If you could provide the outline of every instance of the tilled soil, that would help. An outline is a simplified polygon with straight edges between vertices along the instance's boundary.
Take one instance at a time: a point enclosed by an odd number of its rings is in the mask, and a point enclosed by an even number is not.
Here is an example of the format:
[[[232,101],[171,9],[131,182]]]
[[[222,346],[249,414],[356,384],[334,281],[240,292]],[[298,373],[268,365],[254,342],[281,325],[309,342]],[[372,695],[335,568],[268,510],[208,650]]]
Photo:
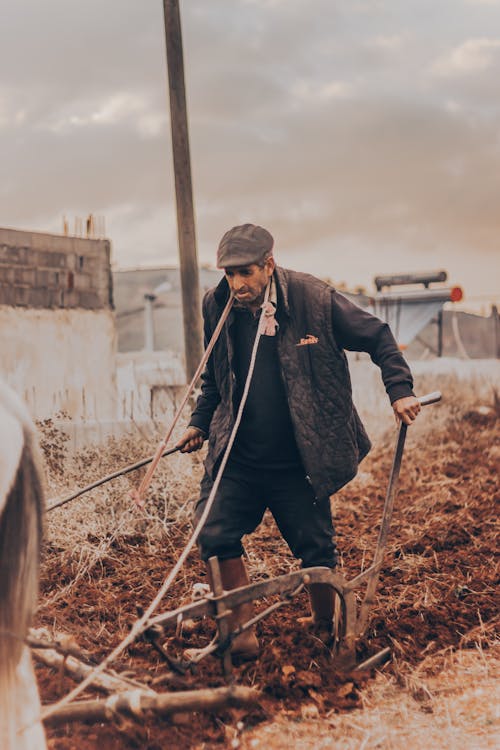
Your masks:
[[[487,416],[471,412],[450,419],[442,428],[409,436],[390,535],[390,541],[368,630],[357,648],[360,660],[389,645],[394,661],[384,668],[403,676],[425,660],[426,670],[437,670],[443,649],[472,647],[479,643],[486,650],[498,621],[498,600],[494,597],[498,586],[498,470],[500,463],[497,414],[490,412]],[[93,748],[211,748],[230,743],[234,725],[249,727],[282,711],[299,719],[307,707],[323,716],[361,706],[361,694],[369,677],[339,674],[330,653],[316,636],[297,624],[297,617],[308,613],[307,596],[303,593],[256,626],[263,651],[258,661],[234,667],[235,683],[260,689],[265,696],[259,708],[226,709],[217,714],[189,713],[162,720],[152,717],[102,725],[73,724],[48,729],[49,747],[61,750]],[[114,540],[105,556],[69,589],[62,588],[74,578],[78,567],[78,554],[46,546],[41,582],[42,602],[37,624],[73,635],[82,650],[89,652],[96,664],[125,636],[137,616],[137,607],[147,606],[177,559],[190,533],[187,521],[171,535],[155,543],[144,534],[124,535]],[[374,449],[362,465],[359,477],[334,497],[333,504],[343,573],[349,580],[369,565],[372,557],[388,478],[395,435]],[[193,674],[177,675],[148,643],[139,642],[130,647],[114,666],[161,691],[192,689],[225,685],[221,665],[216,657],[206,657]],[[254,582],[298,568],[267,514],[261,527],[247,542],[248,564]],[[171,656],[180,656],[186,647],[206,645],[213,634],[214,623],[205,619],[179,632],[167,631],[162,641]],[[160,608],[165,611],[189,601],[193,583],[207,580],[195,551]],[[37,669],[43,703],[55,702],[75,685],[68,678],[38,664]],[[271,603],[257,602],[257,610]]]

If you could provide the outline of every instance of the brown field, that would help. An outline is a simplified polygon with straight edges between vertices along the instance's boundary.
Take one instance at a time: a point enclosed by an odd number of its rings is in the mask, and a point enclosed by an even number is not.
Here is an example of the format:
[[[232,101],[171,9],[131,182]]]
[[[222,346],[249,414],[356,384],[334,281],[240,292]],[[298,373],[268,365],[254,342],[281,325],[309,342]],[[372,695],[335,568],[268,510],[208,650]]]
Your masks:
[[[409,432],[388,550],[367,634],[358,645],[360,659],[390,645],[393,660],[375,673],[360,678],[338,673],[329,652],[313,635],[297,626],[296,618],[308,612],[304,594],[257,625],[263,652],[258,662],[235,667],[235,683],[260,689],[264,696],[259,708],[229,708],[217,714],[180,714],[167,719],[148,717],[104,724],[74,723],[46,730],[52,750],[200,748],[401,748],[411,741],[414,747],[484,748],[497,746],[498,663],[498,472],[500,460],[498,409],[491,394],[487,410],[478,411],[470,398],[451,386],[445,403],[427,408]],[[177,456],[165,459],[155,479],[144,515],[130,508],[126,493],[138,480],[137,473],[121,478],[50,514],[42,568],[41,597],[36,626],[71,634],[90,663],[99,663],[128,632],[137,615],[136,606],[147,607],[189,539],[191,500],[196,497],[200,458]],[[350,579],[371,562],[396,433],[389,429],[363,463],[358,478],[332,499],[343,572]],[[106,447],[65,459],[64,437],[48,423],[42,427],[52,496],[62,494],[154,452],[154,441],[144,439],[111,441]],[[164,692],[225,685],[219,660],[211,656],[201,662],[195,674],[176,675],[148,643],[136,642],[121,655],[113,667]],[[254,582],[298,568],[279,536],[271,518],[267,517],[258,532],[247,540],[248,565]],[[194,582],[206,580],[195,550],[159,608],[165,611],[189,600]],[[164,634],[168,652],[178,657],[187,646],[207,644],[213,632],[213,622],[202,620],[189,629]],[[36,665],[43,703],[55,702],[76,685],[67,675]],[[83,697],[99,695],[90,689]]]

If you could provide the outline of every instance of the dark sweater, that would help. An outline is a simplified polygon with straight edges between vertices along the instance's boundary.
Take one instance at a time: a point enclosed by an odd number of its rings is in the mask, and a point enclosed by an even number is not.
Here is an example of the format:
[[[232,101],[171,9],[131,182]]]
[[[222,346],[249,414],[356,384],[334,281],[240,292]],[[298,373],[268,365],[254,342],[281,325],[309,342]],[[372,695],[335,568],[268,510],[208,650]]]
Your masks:
[[[300,466],[301,460],[295,440],[285,389],[281,374],[277,350],[276,336],[262,335],[259,342],[253,375],[242,418],[231,454],[232,460],[250,467],[265,469],[287,469]],[[235,401],[235,412],[238,407],[242,396],[248,372],[254,342],[257,331],[259,316],[244,310],[235,311],[234,336],[234,367],[236,378]]]

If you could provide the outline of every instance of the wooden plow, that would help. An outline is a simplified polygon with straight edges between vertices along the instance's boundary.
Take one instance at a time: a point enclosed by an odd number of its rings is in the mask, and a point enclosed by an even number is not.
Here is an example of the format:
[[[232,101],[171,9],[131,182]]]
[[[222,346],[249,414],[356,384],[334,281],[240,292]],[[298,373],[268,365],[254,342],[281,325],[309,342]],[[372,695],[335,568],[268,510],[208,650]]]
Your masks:
[[[365,632],[378,581],[386,546],[393,510],[407,430],[407,425],[401,423],[394,454],[374,559],[371,566],[349,581],[342,574],[325,567],[312,567],[228,591],[222,589],[219,564],[217,558],[211,558],[209,562],[214,591],[202,598],[171,611],[156,615],[148,621],[145,636],[163,655],[170,665],[182,672],[210,654],[220,657],[226,679],[230,680],[232,668],[230,650],[233,639],[279,608],[289,603],[310,584],[327,584],[333,589],[339,602],[340,608],[333,649],[336,667],[343,671],[364,671],[375,667],[390,658],[390,648],[386,648],[357,665],[356,660],[356,644]],[[185,619],[195,619],[209,616],[217,622],[217,634],[208,646],[199,650],[195,658],[188,661],[171,659],[160,647],[158,641],[164,630],[170,624],[180,624]],[[279,599],[232,632],[229,625],[233,608],[245,603],[267,598],[278,595]],[[435,403],[441,399],[441,393],[435,392],[419,398],[421,406]],[[366,591],[359,607],[356,592],[366,582]]]
[[[320,583],[330,585],[337,595],[340,606],[340,616],[333,650],[336,666],[345,672],[355,669],[367,669],[380,663],[388,653],[387,649],[356,667],[356,642],[362,634],[362,617],[358,615],[356,601],[356,590],[372,571],[372,567],[349,582],[343,575],[325,567],[311,567],[229,591],[215,592],[171,611],[154,616],[149,622],[145,634],[148,640],[156,644],[169,624],[177,625],[185,619],[212,618],[217,622],[217,635],[207,647],[199,650],[199,654],[193,659],[176,661],[166,657],[171,667],[183,672],[210,654],[220,656],[226,678],[230,678],[232,666],[230,650],[233,639],[278,609],[288,604],[310,584]],[[229,620],[233,608],[245,603],[267,598],[276,595],[277,600],[232,632],[229,627]],[[220,579],[218,558],[211,558],[209,562],[213,581]]]
[[[358,612],[356,601],[356,590],[374,569],[370,568],[348,583],[343,575],[324,567],[312,567],[229,591],[223,591],[216,584],[221,579],[217,557],[209,561],[215,592],[178,608],[151,618],[143,636],[163,657],[172,671],[181,674],[195,670],[198,662],[212,654],[220,658],[228,688],[197,689],[181,692],[158,693],[149,687],[116,672],[105,672],[92,681],[93,688],[108,694],[109,698],[76,701],[50,712],[44,722],[48,727],[74,721],[83,721],[89,723],[108,721],[120,723],[127,718],[139,719],[149,715],[165,716],[185,711],[211,711],[233,705],[258,704],[262,697],[260,691],[234,684],[230,648],[234,638],[281,607],[288,605],[311,583],[323,583],[332,586],[340,603],[339,623],[332,649],[336,668],[342,671],[365,670],[376,666],[388,658],[390,650],[385,649],[361,664],[356,665],[356,642],[362,634],[362,609]],[[184,619],[194,619],[210,617],[217,622],[217,632],[212,642],[191,659],[180,659],[170,656],[161,645],[166,628],[180,624]],[[66,672],[79,682],[92,672],[92,667],[73,655],[47,647],[55,645],[46,641],[46,633],[34,631],[30,642],[34,658],[48,666]],[[234,606],[269,597],[278,597],[275,601],[232,632],[228,620]]]

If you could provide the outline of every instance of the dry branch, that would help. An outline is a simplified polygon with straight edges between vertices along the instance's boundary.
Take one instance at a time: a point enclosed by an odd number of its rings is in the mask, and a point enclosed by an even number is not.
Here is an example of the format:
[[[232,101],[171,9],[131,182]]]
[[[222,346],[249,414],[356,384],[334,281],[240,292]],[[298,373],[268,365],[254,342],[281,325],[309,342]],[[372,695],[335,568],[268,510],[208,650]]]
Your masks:
[[[238,686],[226,688],[204,689],[171,693],[147,694],[138,690],[111,696],[106,700],[90,700],[71,703],[58,709],[47,717],[44,724],[52,726],[73,721],[82,721],[91,723],[107,721],[111,721],[123,715],[141,717],[144,712],[151,712],[159,716],[166,716],[177,712],[194,711],[210,711],[228,706],[259,703],[261,693],[251,688]]]
[[[84,663],[73,656],[63,656],[53,649],[45,649],[32,648],[32,654],[34,659],[48,666],[65,672],[78,681],[84,680],[87,676],[93,672],[94,668]],[[149,694],[154,695],[156,694],[154,690],[140,683],[125,677],[108,673],[97,674],[93,680],[92,683],[95,688],[108,693],[114,693],[118,691],[128,691],[132,688],[139,689]]]

